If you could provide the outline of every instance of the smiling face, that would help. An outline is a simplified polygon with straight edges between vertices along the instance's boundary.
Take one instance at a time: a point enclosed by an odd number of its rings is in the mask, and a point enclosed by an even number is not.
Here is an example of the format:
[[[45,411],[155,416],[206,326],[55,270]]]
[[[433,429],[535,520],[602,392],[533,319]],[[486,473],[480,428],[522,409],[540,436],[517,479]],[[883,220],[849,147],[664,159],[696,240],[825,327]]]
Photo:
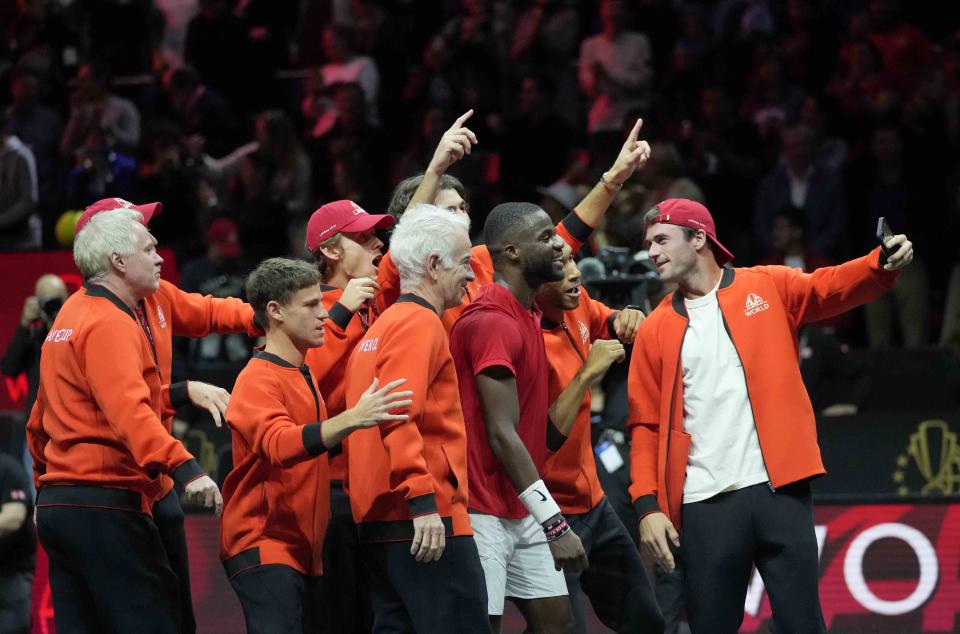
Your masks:
[[[123,279],[135,296],[139,299],[150,295],[158,290],[163,260],[156,250],[157,241],[141,223],[135,223],[134,229],[135,241],[133,254],[121,256],[114,254],[118,266],[122,266]]]
[[[572,250],[568,245],[564,244],[562,252],[563,274],[563,279],[557,282],[548,283],[542,286],[537,296],[537,303],[543,310],[551,309],[567,311],[576,309],[579,305],[581,296],[581,275],[573,256]]]
[[[660,223],[655,223],[647,229],[646,238],[649,243],[649,257],[655,262],[661,280],[666,283],[683,281],[697,268],[697,248],[705,243],[706,237],[702,231],[698,231],[692,239],[688,239],[683,228],[675,225]]]
[[[279,327],[298,348],[312,348],[320,346],[324,343],[324,324],[328,315],[321,302],[322,292],[319,285],[312,285],[295,292],[287,304],[281,304],[275,301],[269,303],[267,309],[278,323]]]
[[[531,214],[529,224],[520,233],[516,247],[519,253],[524,277],[527,283],[533,288],[563,279],[564,273],[563,248],[565,243],[557,234],[554,226],[546,212],[540,210]]]
[[[458,237],[451,253],[453,265],[449,267],[444,267],[442,261],[438,259],[434,261],[436,279],[445,308],[452,308],[461,304],[469,282],[476,279],[471,263],[471,244],[468,237],[465,233]]]

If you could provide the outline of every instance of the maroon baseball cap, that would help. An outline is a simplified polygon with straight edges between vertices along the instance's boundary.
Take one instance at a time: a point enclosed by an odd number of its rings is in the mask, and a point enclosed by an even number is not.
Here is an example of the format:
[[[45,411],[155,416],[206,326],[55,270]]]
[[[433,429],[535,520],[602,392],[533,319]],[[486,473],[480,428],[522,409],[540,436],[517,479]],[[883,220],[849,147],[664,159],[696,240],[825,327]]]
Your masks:
[[[236,224],[230,219],[222,217],[216,219],[211,223],[206,232],[206,236],[208,244],[215,244],[223,255],[228,258],[233,258],[238,257],[243,254],[243,248],[239,240],[238,229]]]
[[[715,225],[712,216],[705,206],[697,202],[687,199],[667,199],[655,206],[660,215],[654,216],[651,224],[661,223],[687,227],[699,230],[703,230],[716,248],[712,250],[718,263],[722,266],[733,259],[733,254],[717,240]]]
[[[394,216],[383,214],[369,214],[358,205],[350,200],[339,200],[323,205],[312,214],[308,222],[306,236],[306,245],[309,252],[314,253],[320,244],[338,233],[347,232],[355,233],[375,229],[391,228],[396,222]]]
[[[158,202],[147,203],[142,205],[137,205],[121,198],[104,198],[88,206],[77,221],[75,228],[74,235],[78,234],[94,215],[104,211],[110,211],[118,209],[132,209],[140,212],[143,217],[143,225],[147,226],[152,217],[160,214],[162,210],[162,203]]]

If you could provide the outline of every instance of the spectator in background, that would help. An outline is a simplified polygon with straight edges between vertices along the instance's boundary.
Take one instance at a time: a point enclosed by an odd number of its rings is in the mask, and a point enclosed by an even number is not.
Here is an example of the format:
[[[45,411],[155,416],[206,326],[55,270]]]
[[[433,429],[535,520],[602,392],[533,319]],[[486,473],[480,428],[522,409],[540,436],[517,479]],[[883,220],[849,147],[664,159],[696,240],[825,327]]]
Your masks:
[[[247,38],[242,20],[232,13],[227,0],[199,0],[200,11],[188,22],[184,54],[184,60],[198,73],[196,84],[205,83],[234,104],[246,106],[251,96],[246,84],[248,68],[251,59]]]
[[[906,23],[900,15],[900,0],[870,0],[868,7],[869,23],[868,37],[879,52],[883,60],[885,76],[902,96],[906,96],[911,92],[930,58],[930,46],[927,36],[916,26]]]
[[[251,261],[260,261],[286,252],[286,242],[287,211],[284,205],[273,197],[270,184],[277,169],[276,163],[270,155],[260,150],[248,154],[240,160],[238,173],[230,180],[228,212],[236,221],[239,231],[240,240]]]
[[[798,118],[798,123],[809,128],[814,138],[813,142],[816,149],[815,162],[840,173],[845,168],[848,154],[848,144],[846,140],[834,133],[827,100],[823,98],[812,96],[808,96],[803,100]]]
[[[0,111],[0,251],[32,249],[40,247],[40,232],[39,219],[34,215],[37,193],[37,185],[35,167],[32,154],[10,131],[5,112]]]
[[[796,117],[803,99],[803,93],[794,85],[788,82],[785,76],[782,61],[775,55],[769,54],[754,69],[748,81],[747,93],[741,106],[741,116],[745,119],[751,121],[766,149],[765,154],[771,154],[771,148],[775,148],[784,127]]]
[[[843,185],[840,175],[835,171],[815,163],[816,148],[814,136],[811,130],[804,126],[795,126],[784,130],[782,137],[782,151],[780,164],[765,176],[757,193],[754,228],[760,245],[772,245],[772,219],[780,210],[789,205],[803,209],[809,222],[812,247],[819,253],[829,257],[840,247],[839,242],[846,218]]]
[[[954,249],[946,292],[946,299],[943,314],[943,322],[940,337],[940,345],[951,349],[960,354],[960,254]],[[960,226],[960,167],[949,178],[947,184],[947,205],[950,212],[946,225],[946,233],[950,236],[955,235]]]
[[[898,98],[893,89],[893,85],[882,73],[882,60],[876,47],[866,38],[848,43],[841,55],[841,63],[833,78],[826,88],[826,92],[836,99],[848,123],[852,125],[854,132],[862,132],[865,118],[893,108],[898,102]]]
[[[675,145],[671,143],[655,142],[651,144],[651,155],[646,167],[638,175],[640,182],[645,190],[645,198],[637,211],[643,212],[653,207],[663,200],[674,198],[684,198],[705,204],[705,197],[699,186],[692,180],[685,175],[687,171],[682,158]]]
[[[31,151],[36,161],[38,183],[42,183],[38,193],[38,206],[45,222],[52,222],[51,210],[59,212],[59,199],[63,190],[63,166],[60,155],[59,146],[64,126],[63,119],[57,111],[40,103],[42,85],[40,74],[29,70],[22,70],[14,73],[11,83],[11,103],[7,113],[10,132],[21,140]]]
[[[377,208],[369,203],[379,200],[373,180],[361,155],[357,154],[353,154],[334,160],[332,174],[332,189],[334,196],[338,199],[352,200],[362,207]]]
[[[309,211],[312,196],[311,163],[299,140],[297,131],[289,116],[283,110],[269,110],[262,113],[257,117],[255,127],[255,136],[259,149],[269,154],[277,165],[270,184],[271,196],[285,206],[289,216],[304,215]]]
[[[191,292],[222,298],[231,297],[245,297],[244,286],[251,268],[243,258],[243,250],[236,223],[228,218],[221,217],[214,220],[207,229],[205,234],[207,249],[204,256],[190,261],[184,265],[181,276],[181,290]],[[189,364],[194,368],[221,363],[243,363],[250,357],[251,341],[244,333],[232,333],[228,334],[212,333],[201,339],[190,339]]]
[[[117,150],[125,152],[136,151],[140,141],[140,114],[133,102],[110,92],[112,74],[110,69],[104,62],[96,61],[82,65],[76,75],[77,86],[70,98],[70,116],[60,142],[61,153],[69,160],[73,158],[74,154],[85,142],[91,130],[96,129],[105,130],[113,137]]]
[[[1,373],[11,378],[26,373],[28,390],[24,406],[24,423],[32,408],[38,391],[41,347],[51,325],[68,294],[67,288],[59,276],[52,274],[45,274],[36,280],[34,294],[25,299],[20,321],[11,340],[5,349],[0,367]],[[32,473],[32,461],[26,448],[25,439],[22,429],[18,429],[18,438],[9,446],[17,451],[22,450],[24,467]],[[33,493],[33,482],[30,478],[28,488]],[[0,563],[5,558],[0,555]]]
[[[592,164],[607,165],[619,151],[622,138],[621,127],[626,115],[634,110],[648,108],[650,101],[649,88],[652,82],[650,43],[644,34],[625,30],[629,17],[626,1],[620,0],[603,0],[600,6],[602,32],[581,42],[579,62],[579,85],[590,102],[587,130],[590,136]]]
[[[799,269],[808,273],[818,268],[829,266],[831,262],[810,248],[808,244],[808,220],[804,210],[789,204],[779,211],[773,218],[770,247],[772,252],[760,263],[766,265],[783,265]]]
[[[168,122],[158,121],[151,128],[148,134],[151,160],[141,167],[138,194],[141,199],[164,201],[165,212],[151,220],[151,231],[160,243],[175,250],[178,262],[183,262],[201,249],[197,238],[201,225],[206,219],[200,217],[197,193],[197,172],[187,165],[181,143],[182,134],[176,125]]]
[[[31,520],[33,513],[33,499],[30,486],[30,477],[19,462],[6,454],[0,453],[0,630],[6,634],[28,634],[31,630],[31,616],[30,612],[36,549],[36,539]]]
[[[94,201],[110,196],[125,198],[135,198],[137,183],[137,164],[133,158],[113,148],[113,140],[108,131],[94,127],[89,129],[81,145],[75,150],[75,164],[68,174],[67,183],[66,202],[72,209],[83,208]]]
[[[930,233],[947,222],[946,214],[937,211],[944,207],[931,194],[938,189],[910,167],[904,145],[903,133],[897,124],[881,123],[873,130],[869,157],[853,169],[851,190],[856,193],[850,234],[862,238],[854,242],[858,248],[875,244],[875,228],[880,217],[885,217],[892,229],[898,233],[909,232],[920,249],[919,254],[924,254],[923,246],[930,246]],[[928,271],[926,265],[931,256],[918,255],[914,265],[903,271],[899,283],[892,291],[866,307],[867,335],[871,347],[888,347],[894,343],[895,320],[899,325],[903,344],[909,347],[924,346],[928,341],[930,311]]]
[[[349,82],[357,83],[362,87],[367,105],[367,116],[370,123],[375,125],[379,123],[378,105],[380,78],[378,68],[372,59],[365,55],[360,55],[355,52],[350,42],[351,33],[342,27],[330,25],[325,28],[322,35],[324,51],[327,62],[320,68],[324,86],[330,86],[336,83]]]
[[[217,92],[201,82],[200,76],[192,66],[184,66],[167,70],[163,76],[162,83],[173,111],[181,128],[186,135],[199,135],[207,152],[217,156],[223,156],[235,146],[239,131],[239,125],[228,102]]]
[[[686,4],[683,8],[682,23],[682,31],[673,48],[671,62],[666,83],[679,92],[682,100],[695,104],[701,87],[710,68],[711,54],[715,46],[710,32],[705,10],[697,5]]]
[[[518,113],[506,121],[501,142],[501,184],[503,197],[513,200],[532,200],[536,187],[552,183],[562,175],[567,164],[575,136],[562,117],[555,110],[555,92],[551,83],[545,77],[531,73],[521,80],[516,100]]]

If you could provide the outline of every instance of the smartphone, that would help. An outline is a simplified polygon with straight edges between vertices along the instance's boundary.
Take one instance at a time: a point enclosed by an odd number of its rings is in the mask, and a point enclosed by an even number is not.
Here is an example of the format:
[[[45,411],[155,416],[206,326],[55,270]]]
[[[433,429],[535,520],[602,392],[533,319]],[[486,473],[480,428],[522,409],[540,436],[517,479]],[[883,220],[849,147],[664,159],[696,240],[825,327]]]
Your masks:
[[[889,257],[899,249],[890,250],[886,246],[886,241],[893,236],[892,232],[889,225],[884,217],[879,217],[876,232],[878,242],[881,248],[881,252],[879,262],[882,267],[887,263]]]

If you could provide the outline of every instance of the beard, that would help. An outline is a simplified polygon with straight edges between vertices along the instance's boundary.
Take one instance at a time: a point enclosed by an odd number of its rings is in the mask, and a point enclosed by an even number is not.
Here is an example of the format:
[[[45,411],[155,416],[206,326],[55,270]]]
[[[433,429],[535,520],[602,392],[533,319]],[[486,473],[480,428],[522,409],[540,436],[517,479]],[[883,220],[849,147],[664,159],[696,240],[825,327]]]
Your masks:
[[[563,269],[555,266],[555,251],[551,248],[526,261],[523,272],[525,282],[532,288],[536,288],[548,283],[557,282],[564,279]]]

